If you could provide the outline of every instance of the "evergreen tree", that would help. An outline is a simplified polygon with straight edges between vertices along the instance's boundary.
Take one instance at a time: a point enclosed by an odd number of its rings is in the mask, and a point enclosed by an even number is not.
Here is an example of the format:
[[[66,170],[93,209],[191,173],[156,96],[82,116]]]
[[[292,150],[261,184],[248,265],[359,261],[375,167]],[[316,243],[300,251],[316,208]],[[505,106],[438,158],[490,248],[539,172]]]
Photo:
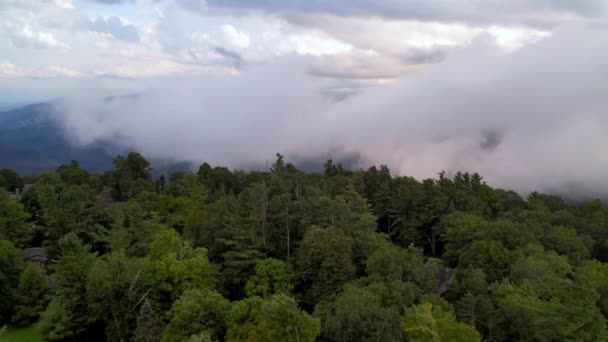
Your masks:
[[[39,318],[41,313],[45,310],[48,303],[48,295],[49,287],[47,281],[39,270],[32,264],[28,264],[21,275],[19,285],[17,291],[17,296],[14,310],[15,310],[12,320],[17,325],[22,326],[26,326],[36,322]]]

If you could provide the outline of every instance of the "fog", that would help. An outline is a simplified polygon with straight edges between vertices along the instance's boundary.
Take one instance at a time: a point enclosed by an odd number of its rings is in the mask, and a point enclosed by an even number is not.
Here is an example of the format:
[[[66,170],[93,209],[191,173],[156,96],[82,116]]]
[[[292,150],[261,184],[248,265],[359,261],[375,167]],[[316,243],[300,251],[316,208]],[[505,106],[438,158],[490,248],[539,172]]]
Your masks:
[[[390,166],[394,174],[414,176],[418,178],[434,177],[438,171],[477,171],[492,185],[527,192],[533,190],[579,192],[594,195],[608,194],[608,122],[608,35],[605,27],[598,25],[573,25],[555,29],[551,36],[507,54],[494,45],[492,39],[481,37],[465,48],[449,50],[440,63],[406,74],[398,80],[375,86],[374,81],[358,82],[321,77],[314,71],[322,57],[283,57],[258,65],[244,64],[239,71],[229,75],[158,78],[132,82],[129,92],[138,95],[108,101],[105,96],[126,93],[90,80],[57,108],[61,125],[72,142],[82,145],[102,140],[137,150],[148,156],[240,167],[272,161],[276,152],[299,158],[359,156],[359,168],[382,163]],[[352,94],[340,100],[328,95],[334,92]]]

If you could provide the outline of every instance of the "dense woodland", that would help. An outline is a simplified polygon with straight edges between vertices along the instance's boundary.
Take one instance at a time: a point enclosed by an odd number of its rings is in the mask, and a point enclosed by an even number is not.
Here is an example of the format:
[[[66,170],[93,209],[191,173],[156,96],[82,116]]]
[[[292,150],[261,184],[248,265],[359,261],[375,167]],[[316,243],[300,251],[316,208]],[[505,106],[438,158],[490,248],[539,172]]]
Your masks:
[[[571,204],[556,196],[533,192],[526,199],[512,191],[491,188],[478,174],[458,173],[420,181],[410,177],[392,175],[386,165],[352,172],[328,160],[323,173],[304,173],[278,155],[267,171],[233,171],[203,163],[197,172],[179,172],[153,180],[150,165],[139,153],[116,156],[113,169],[103,174],[89,174],[75,162],[25,180],[9,169],[0,171],[0,222],[0,325],[25,326],[36,323],[46,341],[482,341],[608,341],[608,208],[599,200]],[[43,273],[23,260],[23,248],[45,246],[49,265]],[[446,292],[439,294],[439,281],[446,268],[457,270]],[[34,184],[18,198],[8,196],[26,183]],[[101,189],[111,189],[112,201],[99,197]]]

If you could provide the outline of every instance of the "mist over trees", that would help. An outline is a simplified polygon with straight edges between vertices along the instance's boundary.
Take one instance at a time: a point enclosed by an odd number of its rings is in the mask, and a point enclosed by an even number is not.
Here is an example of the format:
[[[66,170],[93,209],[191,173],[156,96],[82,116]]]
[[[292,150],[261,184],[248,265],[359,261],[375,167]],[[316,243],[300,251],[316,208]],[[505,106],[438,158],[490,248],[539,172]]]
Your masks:
[[[599,199],[571,204],[558,196],[533,192],[526,199],[513,191],[490,187],[478,173],[438,173],[436,178],[420,180],[406,176],[394,176],[386,165],[351,171],[328,159],[322,173],[305,173],[279,155],[266,171],[241,171],[202,163],[196,172],[180,172],[153,179],[150,163],[141,155],[134,152],[114,158],[114,167],[103,174],[90,174],[75,161],[50,173],[24,178],[9,169],[0,170],[0,299],[0,325],[26,326],[35,322],[45,341],[488,341],[608,341],[608,208]],[[40,270],[23,259],[23,248],[45,247],[49,265]],[[30,185],[18,198],[9,194]]]

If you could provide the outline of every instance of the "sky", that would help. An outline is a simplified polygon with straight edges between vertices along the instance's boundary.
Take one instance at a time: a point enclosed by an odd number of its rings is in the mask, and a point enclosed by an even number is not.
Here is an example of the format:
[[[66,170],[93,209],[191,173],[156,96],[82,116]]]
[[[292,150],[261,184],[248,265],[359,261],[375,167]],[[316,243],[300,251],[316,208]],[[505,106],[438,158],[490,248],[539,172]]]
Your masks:
[[[524,192],[532,190],[608,193],[608,154],[608,0],[529,0],[330,0],[0,0],[0,106],[64,99],[55,111],[67,137],[77,146],[104,140],[141,151],[147,155],[196,162],[205,161],[236,167],[272,159],[276,152],[299,158],[356,156],[360,167],[387,163],[395,173],[425,178],[442,171],[479,171],[490,183]],[[112,101],[103,101],[108,96],[133,95]]]

